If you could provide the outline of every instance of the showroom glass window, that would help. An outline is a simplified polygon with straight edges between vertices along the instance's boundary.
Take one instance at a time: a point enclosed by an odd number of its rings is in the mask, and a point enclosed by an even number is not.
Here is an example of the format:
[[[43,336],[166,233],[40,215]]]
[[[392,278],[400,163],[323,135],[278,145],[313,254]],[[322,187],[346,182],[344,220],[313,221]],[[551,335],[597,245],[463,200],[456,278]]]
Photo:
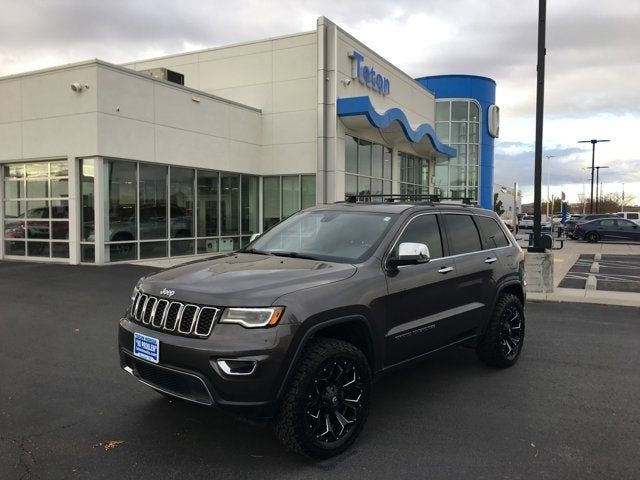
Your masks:
[[[153,258],[167,256],[167,216],[168,212],[167,205],[167,166],[146,164],[140,163],[139,168],[139,215],[140,259]]]
[[[68,161],[48,161],[42,162],[11,164],[3,166],[4,195],[3,224],[5,254],[9,256],[21,256],[56,259],[64,259],[69,257],[69,244]]]
[[[195,227],[194,223],[195,207],[195,194],[194,189],[195,173],[195,169],[176,167],[170,167],[170,198],[169,218],[170,238],[173,239],[170,244],[170,251],[172,256],[195,254]]]
[[[456,149],[458,155],[453,158],[437,158],[435,166],[434,179],[435,192],[446,197],[478,199],[478,182],[480,139],[480,111],[478,103],[472,100],[437,100],[436,105],[436,136],[444,143]]]
[[[430,160],[399,151],[398,156],[400,164],[400,180],[399,185],[401,194],[416,195],[425,195],[429,194],[429,161]]]
[[[138,238],[137,229],[137,166],[136,162],[114,161],[105,161],[105,169],[108,175],[106,196],[107,204],[105,223],[105,242],[106,246],[104,258],[108,261],[121,261],[137,259],[138,243],[133,241]]]
[[[110,262],[163,257],[233,251],[248,243],[251,235],[259,231],[259,177],[200,169],[113,160],[105,160],[105,174],[108,187],[109,236],[106,240],[105,261]],[[87,225],[86,243],[93,242],[93,233]],[[83,174],[82,183],[89,190],[89,177]],[[86,257],[86,261],[94,261],[87,251]],[[315,201],[315,182],[313,196]]]
[[[391,193],[391,162],[392,154],[391,149],[379,144],[347,135],[345,139],[345,196],[356,195],[379,195]]]
[[[299,210],[311,207],[316,205],[316,175],[293,175],[291,176],[268,176],[263,178],[263,227],[265,231],[270,228],[282,219],[287,217]]]

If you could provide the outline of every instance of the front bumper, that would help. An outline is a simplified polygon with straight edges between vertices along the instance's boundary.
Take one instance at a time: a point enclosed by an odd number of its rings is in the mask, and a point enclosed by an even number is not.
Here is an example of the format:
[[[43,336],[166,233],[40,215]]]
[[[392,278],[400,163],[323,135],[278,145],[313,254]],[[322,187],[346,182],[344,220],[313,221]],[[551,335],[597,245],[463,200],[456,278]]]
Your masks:
[[[148,328],[127,318],[121,318],[119,326],[119,350],[121,367],[148,386],[173,396],[205,405],[218,407],[244,414],[261,417],[269,417],[274,413],[277,401],[277,396],[286,373],[285,358],[295,331],[295,326],[285,324],[265,329],[246,329],[238,325],[216,324],[210,336],[204,339],[179,336]],[[158,339],[160,343],[159,363],[155,364],[133,355],[133,337],[136,332]],[[229,365],[236,369],[230,372]],[[252,368],[242,368],[247,364]]]

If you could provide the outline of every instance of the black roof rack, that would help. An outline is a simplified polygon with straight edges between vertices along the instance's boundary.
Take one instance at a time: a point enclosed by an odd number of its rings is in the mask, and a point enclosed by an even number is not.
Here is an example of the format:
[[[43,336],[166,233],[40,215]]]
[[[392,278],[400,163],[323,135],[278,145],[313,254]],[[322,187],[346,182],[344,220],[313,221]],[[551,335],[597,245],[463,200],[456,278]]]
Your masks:
[[[442,197],[436,194],[358,194],[356,195],[347,195],[345,202],[336,202],[339,203],[399,203],[422,204],[428,204],[439,203],[445,200],[452,201],[466,205],[477,205],[477,202],[468,197],[461,198],[457,197]]]

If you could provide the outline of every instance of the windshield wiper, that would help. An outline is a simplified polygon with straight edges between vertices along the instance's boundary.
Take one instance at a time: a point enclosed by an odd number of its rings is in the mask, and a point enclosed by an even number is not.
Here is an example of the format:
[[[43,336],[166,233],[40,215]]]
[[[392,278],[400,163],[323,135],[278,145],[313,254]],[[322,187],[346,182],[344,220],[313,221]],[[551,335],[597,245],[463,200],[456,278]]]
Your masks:
[[[310,255],[304,254],[299,253],[294,251],[289,252],[279,251],[274,251],[269,254],[271,254],[277,256],[296,258],[314,260],[318,260],[318,258]]]

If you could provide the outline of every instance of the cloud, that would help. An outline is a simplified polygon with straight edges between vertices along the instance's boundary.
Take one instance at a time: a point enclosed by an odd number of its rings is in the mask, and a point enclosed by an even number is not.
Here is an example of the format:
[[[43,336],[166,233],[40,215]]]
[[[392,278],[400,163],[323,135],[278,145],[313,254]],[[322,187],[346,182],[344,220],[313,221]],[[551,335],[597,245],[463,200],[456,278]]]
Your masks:
[[[338,0],[246,0],[237,2],[184,0],[180,2],[165,0],[4,0],[0,26],[0,76],[92,58],[118,63],[316,29],[316,18],[323,14],[414,77],[458,72],[488,76],[497,81],[497,95],[502,115],[501,135],[496,156],[496,178],[532,185],[535,100],[536,90],[537,2],[457,0],[442,1],[428,0]],[[636,85],[640,74],[640,28],[636,27],[640,12],[640,3],[626,0],[566,0],[548,3],[545,108],[545,154],[557,153],[556,166],[558,179],[575,182],[578,169],[588,162],[588,148],[575,153],[576,140],[597,136],[614,139],[610,146],[598,150],[599,159],[616,165],[607,175],[638,179],[637,131],[640,127],[640,90]]]

